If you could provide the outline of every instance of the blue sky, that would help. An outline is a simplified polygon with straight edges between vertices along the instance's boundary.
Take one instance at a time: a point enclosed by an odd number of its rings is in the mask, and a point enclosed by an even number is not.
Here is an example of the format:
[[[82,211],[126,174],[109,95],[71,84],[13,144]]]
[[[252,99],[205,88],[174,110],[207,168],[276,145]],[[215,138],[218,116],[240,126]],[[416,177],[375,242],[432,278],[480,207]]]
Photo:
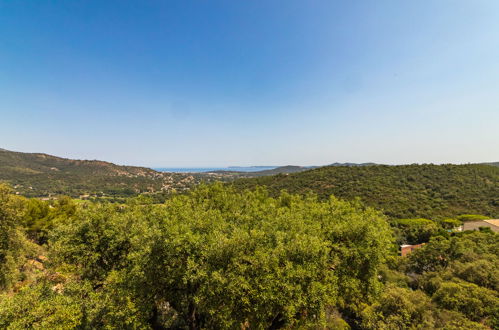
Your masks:
[[[348,1],[232,1],[138,1],[117,0],[43,1],[0,1],[0,148],[30,152],[42,152],[70,158],[107,160],[121,164],[153,166],[318,165],[335,162],[424,163],[499,161],[499,0]]]

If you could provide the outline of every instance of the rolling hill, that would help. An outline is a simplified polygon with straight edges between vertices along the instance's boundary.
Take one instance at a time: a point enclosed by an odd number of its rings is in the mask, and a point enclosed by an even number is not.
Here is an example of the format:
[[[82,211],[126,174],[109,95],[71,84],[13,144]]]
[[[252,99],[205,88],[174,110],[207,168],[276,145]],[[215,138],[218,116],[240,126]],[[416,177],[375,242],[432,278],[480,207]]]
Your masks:
[[[389,217],[444,217],[467,213],[476,213],[499,217],[499,168],[487,165],[405,165],[393,166],[381,165],[359,166],[328,166],[297,173],[254,178],[239,179],[234,182],[234,186],[241,189],[259,186],[266,186],[272,195],[281,190],[286,190],[291,193],[301,193],[314,192],[321,198],[326,198],[331,195],[350,200],[358,197],[367,205],[383,210]]]
[[[133,196],[143,193],[154,193],[186,190],[201,182],[224,181],[231,181],[238,178],[253,177],[303,171],[310,168],[297,166],[285,166],[270,170],[265,170],[254,172],[222,171],[199,173],[183,173],[161,172],[146,167],[124,166],[97,160],[76,160],[63,158],[41,153],[27,153],[10,151],[0,148],[0,182],[8,182],[18,193],[28,197],[48,197],[56,195],[68,195],[74,197],[124,197]]]
[[[231,179],[240,178],[251,178],[264,176],[268,176],[280,174],[285,174],[301,172],[321,167],[322,166],[305,166],[289,165],[285,165],[287,166],[282,166],[271,169],[263,170],[259,171],[249,172],[237,171],[237,169],[233,171],[221,171],[207,172],[212,173],[223,174],[231,177]],[[334,163],[326,166],[367,166],[376,165],[375,163]]]
[[[158,172],[148,168],[131,166],[122,166],[107,162],[94,160],[75,160],[57,157],[41,153],[27,153],[8,151],[0,148],[0,181],[6,182],[13,186],[16,191],[22,195],[34,197],[48,197],[52,195],[64,194],[75,197],[91,195],[106,196],[131,196],[139,193],[167,191],[173,189],[179,190],[186,189],[199,182],[205,177],[190,174],[168,173]]]
[[[251,172],[246,172],[234,170],[235,171],[217,170],[219,171],[207,172],[209,173],[226,175],[232,177],[233,179],[238,178],[250,178],[263,176],[267,176],[279,174],[289,173],[293,173],[305,171],[313,168],[317,168],[317,166],[312,166],[308,167],[291,165],[285,165],[287,166],[282,166],[271,169],[264,170]]]
[[[270,170],[248,173],[239,172],[201,173],[177,173],[159,172],[146,167],[122,166],[103,161],[91,160],[73,160],[40,153],[22,153],[0,149],[0,181],[9,183],[17,193],[30,197],[48,197],[62,194],[74,197],[123,197],[132,196],[142,193],[154,193],[186,190],[201,182],[224,181],[233,181],[234,186],[240,189],[266,185],[272,195],[283,189],[295,193],[315,192],[321,199],[331,195],[346,199],[360,198],[365,204],[383,210],[391,217],[441,217],[467,213],[483,214],[494,217],[499,217],[499,167],[481,164],[455,165],[407,165],[393,166],[368,164],[333,164],[329,166],[312,169],[298,166],[285,166]]]

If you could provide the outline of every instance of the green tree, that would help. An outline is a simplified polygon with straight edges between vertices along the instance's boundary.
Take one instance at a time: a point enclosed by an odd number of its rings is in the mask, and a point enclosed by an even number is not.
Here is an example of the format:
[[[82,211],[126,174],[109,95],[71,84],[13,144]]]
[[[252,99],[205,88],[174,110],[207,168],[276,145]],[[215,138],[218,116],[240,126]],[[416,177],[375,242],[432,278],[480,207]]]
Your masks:
[[[432,298],[439,306],[446,309],[458,311],[464,314],[470,319],[474,321],[482,321],[484,318],[486,323],[495,328],[499,326],[499,297],[496,292],[476,285],[471,283],[461,282],[443,282],[435,293]]]
[[[399,244],[417,244],[425,242],[428,242],[431,237],[435,235],[439,232],[439,227],[437,223],[433,221],[428,219],[419,218],[417,219],[402,219],[392,220],[391,224],[398,229],[397,234],[397,240]]]
[[[315,196],[300,197],[283,193],[279,198],[272,198],[263,190],[239,192],[219,185],[201,186],[187,195],[175,196],[160,206],[135,204],[119,207],[106,205],[90,206],[80,212],[68,223],[58,226],[49,242],[54,261],[61,266],[68,265],[84,278],[99,286],[112,282],[130,297],[151,325],[197,328],[229,328],[249,326],[255,328],[326,324],[328,306],[337,306],[342,310],[354,310],[360,301],[367,301],[373,298],[380,288],[378,270],[388,250],[390,241],[389,226],[380,214],[370,209],[333,199],[321,203]]]
[[[490,217],[482,215],[470,214],[462,214],[464,215],[459,215],[456,219],[463,222],[468,221],[472,221],[485,220],[490,219]]]
[[[462,223],[461,221],[456,219],[450,218],[446,218],[439,221],[439,222],[442,227],[442,228],[446,229],[451,230],[460,226]]]
[[[15,281],[19,271],[19,266],[24,262],[24,254],[27,247],[27,243],[21,229],[20,222],[20,218],[22,207],[22,200],[13,195],[11,189],[5,185],[0,184],[0,289],[6,289]]]
[[[119,328],[134,329],[148,329],[147,320],[143,319],[137,309],[126,294],[115,290],[112,286],[98,289],[94,289],[90,283],[85,281],[74,281],[54,282],[43,280],[38,283],[23,287],[16,295],[0,295],[0,329],[115,329]]]
[[[476,284],[482,287],[488,288],[499,292],[499,257],[491,255],[487,255],[485,258],[463,263],[464,262],[457,262],[452,265],[453,274],[457,277],[462,279],[468,282]]]
[[[361,328],[366,329],[394,330],[403,329],[433,329],[437,328],[452,329],[487,329],[480,324],[468,320],[459,313],[438,309],[432,302],[429,297],[420,291],[414,291],[404,288],[400,288],[392,286],[387,286],[378,301],[371,305],[366,307],[362,312],[362,319]]]

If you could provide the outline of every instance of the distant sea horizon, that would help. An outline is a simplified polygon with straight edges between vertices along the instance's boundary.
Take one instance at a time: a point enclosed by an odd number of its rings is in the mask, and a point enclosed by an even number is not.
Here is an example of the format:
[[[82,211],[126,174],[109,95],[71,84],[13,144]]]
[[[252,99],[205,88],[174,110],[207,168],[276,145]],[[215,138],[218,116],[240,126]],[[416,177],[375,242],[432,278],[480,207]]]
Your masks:
[[[155,170],[161,172],[187,173],[198,173],[220,171],[227,171],[248,172],[254,172],[266,170],[271,170],[276,168],[279,166],[250,166],[246,167],[242,166],[231,166],[227,167],[164,167],[152,168]]]

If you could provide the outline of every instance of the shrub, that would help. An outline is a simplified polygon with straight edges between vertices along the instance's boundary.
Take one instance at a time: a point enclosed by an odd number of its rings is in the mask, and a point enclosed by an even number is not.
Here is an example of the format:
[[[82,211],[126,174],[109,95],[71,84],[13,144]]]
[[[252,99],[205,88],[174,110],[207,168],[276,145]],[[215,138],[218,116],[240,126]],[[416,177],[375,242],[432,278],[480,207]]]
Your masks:
[[[469,221],[473,221],[486,220],[491,218],[486,216],[481,215],[467,214],[462,214],[464,215],[459,215],[457,218],[457,220],[464,222]]]

